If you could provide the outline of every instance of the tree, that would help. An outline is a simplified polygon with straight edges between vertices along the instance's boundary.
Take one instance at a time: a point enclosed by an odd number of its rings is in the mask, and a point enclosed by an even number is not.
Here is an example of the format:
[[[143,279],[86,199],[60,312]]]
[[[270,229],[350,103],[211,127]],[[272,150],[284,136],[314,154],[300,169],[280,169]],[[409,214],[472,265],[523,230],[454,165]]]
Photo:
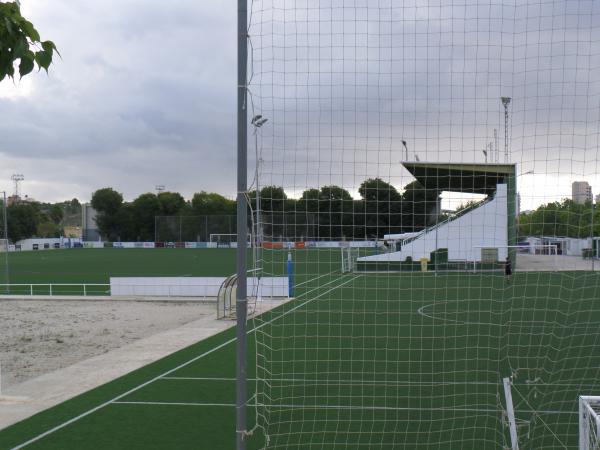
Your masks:
[[[577,238],[586,238],[592,235],[592,213],[594,213],[594,236],[600,235],[600,208],[594,208],[591,202],[581,204],[574,202],[570,199],[566,199],[561,202],[553,202],[539,206],[536,210],[530,213],[522,213],[519,217],[519,236],[561,236]]]
[[[60,55],[53,41],[43,41],[32,23],[27,20],[21,15],[19,2],[12,2],[0,3],[0,82],[7,76],[14,80],[15,64],[19,60],[19,74],[21,78],[31,72],[36,65],[47,72],[55,52]]]
[[[171,216],[180,214],[184,209],[186,205],[185,199],[178,193],[174,192],[162,192],[158,194],[158,198],[160,205],[160,211],[161,215]]]
[[[315,214],[319,212],[319,205],[320,193],[319,189],[311,188],[303,191],[302,195],[298,203],[298,210],[310,213],[315,213]]]
[[[402,203],[402,197],[395,187],[379,178],[372,178],[364,181],[359,188],[359,193],[363,200],[365,223],[367,236],[373,236],[381,238],[387,233],[396,233],[401,232],[402,211],[401,207]]]
[[[274,186],[266,186],[260,189],[260,193],[261,211],[266,214],[280,214],[284,212],[285,200],[287,199],[287,195],[282,187]]]
[[[156,195],[152,193],[147,193],[139,196],[132,202],[132,209],[135,232],[137,240],[146,241],[153,241],[155,234],[155,216],[160,215],[161,205]]]
[[[126,241],[136,241],[137,239],[136,226],[133,206],[127,202],[118,210],[114,217],[115,234],[111,240]]]
[[[91,201],[92,207],[99,213],[114,215],[121,208],[123,201],[123,195],[108,187],[97,190],[93,193]]]
[[[402,204],[401,208],[402,212],[402,229],[404,232],[415,231],[419,231],[436,220],[436,214],[438,198],[438,192],[431,189],[425,189],[417,180],[405,186],[402,196]]]
[[[338,186],[331,185],[321,187],[319,194],[319,237],[322,239],[338,239],[345,237],[350,239],[354,237],[353,220],[353,199],[348,191]]]
[[[121,235],[119,227],[123,222],[123,218],[118,218],[117,216],[123,205],[123,199],[122,195],[111,188],[103,188],[96,191],[92,196],[91,202],[92,206],[97,212],[96,223],[101,234],[112,241],[118,239]]]
[[[62,209],[61,205],[57,204],[55,204],[50,206],[50,208],[48,212],[49,216],[49,218],[54,224],[59,225],[63,219],[64,215],[63,209]]]
[[[37,227],[40,220],[39,210],[37,205],[32,203],[16,203],[11,205],[7,209],[8,233],[9,239],[13,242],[15,242],[35,236],[37,231]]]
[[[202,191],[198,193],[195,193],[191,201],[191,205],[194,215],[236,215],[236,202],[216,193]]]

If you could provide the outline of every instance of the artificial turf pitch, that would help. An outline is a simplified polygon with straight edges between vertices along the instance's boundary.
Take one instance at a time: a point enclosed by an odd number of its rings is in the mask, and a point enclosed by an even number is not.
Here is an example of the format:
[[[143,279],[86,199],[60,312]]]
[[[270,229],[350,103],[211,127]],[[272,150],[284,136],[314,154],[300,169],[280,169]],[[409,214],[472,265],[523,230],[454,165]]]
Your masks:
[[[70,249],[20,252],[9,253],[10,283],[108,283],[111,276],[131,277],[148,276],[228,276],[235,271],[235,249],[187,249],[171,248],[149,249],[119,249],[115,248],[97,249]],[[0,268],[4,265],[3,257],[0,261]]]
[[[249,323],[249,426],[260,425],[248,439],[248,448],[268,447],[273,448],[312,448],[501,449],[511,446],[503,408],[502,377],[513,376],[513,397],[523,448],[577,448],[577,396],[600,394],[600,306],[600,277],[589,272],[518,273],[509,284],[501,274],[340,274],[338,253],[327,251],[295,251],[298,285],[295,299]],[[24,448],[43,449],[232,449],[235,441],[234,329],[230,329],[8,428],[0,432],[0,448],[12,448],[53,430]],[[275,273],[281,270],[286,252],[275,252],[265,269]]]

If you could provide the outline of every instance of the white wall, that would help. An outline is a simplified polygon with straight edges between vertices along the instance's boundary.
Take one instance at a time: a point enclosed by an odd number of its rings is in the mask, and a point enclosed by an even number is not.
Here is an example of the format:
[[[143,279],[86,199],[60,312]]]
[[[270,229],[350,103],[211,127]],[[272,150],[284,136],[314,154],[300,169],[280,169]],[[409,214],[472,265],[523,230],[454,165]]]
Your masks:
[[[111,296],[153,296],[176,297],[216,297],[220,287],[227,277],[110,277]],[[260,281],[261,297],[289,297],[288,277],[263,277]],[[250,277],[247,286],[249,296],[256,294],[257,277]]]
[[[497,188],[496,197],[481,206],[467,213],[424,234],[413,241],[403,246],[401,251],[359,258],[358,261],[404,261],[410,256],[415,262],[422,258],[430,258],[430,253],[437,249],[448,248],[448,259],[452,261],[462,260],[473,261],[481,261],[481,247],[499,247],[499,259],[504,260],[507,255],[508,236],[507,203],[507,186],[501,183]]]
[[[591,238],[584,239],[568,238],[563,246],[564,251],[566,246],[566,252],[562,253],[571,256],[583,256],[583,249],[591,248],[592,246]]]
[[[563,253],[561,254],[568,256],[583,256],[583,249],[592,248],[592,243],[591,238],[577,239],[579,238],[557,237],[553,237],[545,236],[543,237],[528,237],[525,239],[530,245],[530,253],[535,253],[535,246],[544,245],[553,245],[560,244]]]
[[[64,248],[70,242],[72,247],[75,242],[81,242],[80,238],[64,238],[37,238],[21,240],[16,243],[17,246],[21,245],[20,246],[21,251],[28,251],[33,250],[33,247],[36,243],[38,246],[38,250],[44,250],[44,244],[48,244],[50,249],[54,249],[54,244],[59,244],[60,248]]]

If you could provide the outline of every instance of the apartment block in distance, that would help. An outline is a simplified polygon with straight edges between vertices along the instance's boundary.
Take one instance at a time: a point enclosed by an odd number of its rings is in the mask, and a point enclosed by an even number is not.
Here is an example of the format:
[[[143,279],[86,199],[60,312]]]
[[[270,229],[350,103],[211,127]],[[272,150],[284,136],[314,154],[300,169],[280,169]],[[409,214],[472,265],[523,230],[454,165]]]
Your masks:
[[[584,181],[576,181],[572,183],[572,200],[577,203],[583,204],[587,201],[592,201],[592,191],[591,187],[588,182]]]

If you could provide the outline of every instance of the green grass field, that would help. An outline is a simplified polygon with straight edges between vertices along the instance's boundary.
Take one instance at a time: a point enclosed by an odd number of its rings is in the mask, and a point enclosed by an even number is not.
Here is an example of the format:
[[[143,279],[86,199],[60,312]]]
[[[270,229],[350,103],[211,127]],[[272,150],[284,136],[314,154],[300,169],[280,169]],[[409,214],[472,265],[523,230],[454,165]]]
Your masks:
[[[235,273],[235,249],[114,249],[73,249],[42,251],[17,252],[9,254],[10,283],[108,283],[110,276],[224,276]],[[4,260],[0,260],[0,265],[4,264]]]
[[[249,322],[249,428],[256,426],[247,447],[333,449],[367,448],[410,449],[502,449],[510,447],[509,433],[505,423],[502,377],[513,376],[513,395],[522,449],[577,449],[577,395],[600,394],[600,275],[583,272],[517,274],[509,284],[501,274],[339,274],[339,251],[294,251],[296,274],[296,299]],[[0,432],[0,448],[17,448],[33,439],[25,449],[230,449],[234,447],[234,332],[228,330],[6,429]],[[286,252],[266,252],[264,268],[268,273],[283,273]]]

